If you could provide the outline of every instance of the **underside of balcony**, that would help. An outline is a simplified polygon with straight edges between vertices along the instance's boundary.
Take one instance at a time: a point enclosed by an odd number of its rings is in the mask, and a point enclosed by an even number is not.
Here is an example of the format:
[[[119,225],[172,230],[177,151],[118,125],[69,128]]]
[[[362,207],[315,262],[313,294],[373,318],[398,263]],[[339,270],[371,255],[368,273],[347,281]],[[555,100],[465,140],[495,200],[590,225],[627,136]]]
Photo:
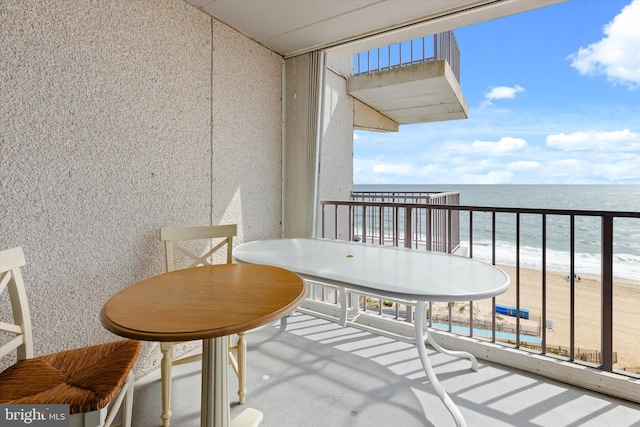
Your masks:
[[[348,93],[352,96],[399,124],[410,124],[462,119],[468,118],[468,108],[459,83],[454,73],[446,60],[436,60],[372,73],[357,75],[348,79]]]
[[[394,425],[415,426],[454,426],[453,419],[426,378],[414,345],[351,327],[344,328],[333,322],[309,315],[297,313],[288,318],[284,329],[279,323],[248,333],[247,401],[245,405],[237,405],[236,382],[233,372],[229,367],[231,414],[232,418],[249,406],[264,412],[263,426],[299,427],[374,426]],[[428,347],[429,356],[439,379],[470,426],[630,426],[640,424],[640,405],[568,385],[494,363],[481,361],[479,372],[471,371],[469,361],[437,353]],[[172,426],[198,426],[200,410],[200,363],[190,363],[174,368]],[[142,427],[159,425],[160,403],[159,373],[154,372],[137,381],[133,425]]]

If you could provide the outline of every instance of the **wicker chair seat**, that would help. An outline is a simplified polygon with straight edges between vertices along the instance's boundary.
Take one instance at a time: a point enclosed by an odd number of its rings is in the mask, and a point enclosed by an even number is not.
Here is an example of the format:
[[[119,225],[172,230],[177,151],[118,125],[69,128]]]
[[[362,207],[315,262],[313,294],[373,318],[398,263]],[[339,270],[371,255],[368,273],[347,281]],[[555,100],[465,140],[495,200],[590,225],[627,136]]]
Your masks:
[[[20,361],[0,373],[0,403],[15,404],[70,404],[70,414],[89,412],[101,409],[108,405],[123,384],[137,357],[140,347],[140,342],[132,340],[121,340],[119,341],[70,350],[30,359]]]

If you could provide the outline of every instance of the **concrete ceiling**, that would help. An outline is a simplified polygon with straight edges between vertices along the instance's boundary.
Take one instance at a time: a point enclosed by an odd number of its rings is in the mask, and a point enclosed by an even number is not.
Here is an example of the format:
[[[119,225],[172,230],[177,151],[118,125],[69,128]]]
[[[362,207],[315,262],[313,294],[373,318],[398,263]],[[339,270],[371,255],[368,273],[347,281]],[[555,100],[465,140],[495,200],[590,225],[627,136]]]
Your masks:
[[[366,39],[375,47],[449,30],[561,2],[567,0],[184,0],[190,4],[285,57],[289,57],[320,48],[341,47],[341,56],[368,49]]]

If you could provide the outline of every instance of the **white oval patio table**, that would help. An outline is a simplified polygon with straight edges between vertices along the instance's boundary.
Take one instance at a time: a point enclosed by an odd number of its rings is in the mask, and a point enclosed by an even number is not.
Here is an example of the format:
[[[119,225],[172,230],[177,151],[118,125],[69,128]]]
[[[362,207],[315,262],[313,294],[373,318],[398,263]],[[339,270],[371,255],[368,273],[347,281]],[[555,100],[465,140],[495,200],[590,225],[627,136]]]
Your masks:
[[[356,291],[415,303],[417,315],[415,321],[416,346],[423,366],[429,380],[459,426],[467,426],[464,417],[439,382],[429,361],[425,346],[426,338],[436,350],[453,356],[468,358],[474,370],[478,369],[477,360],[470,353],[443,349],[434,341],[425,325],[426,303],[433,302],[470,301],[493,297],[506,291],[510,284],[509,276],[495,266],[462,256],[418,250],[325,239],[289,238],[254,241],[242,244],[234,249],[234,258],[240,262],[277,266],[297,273],[306,279],[335,286],[340,290],[341,315],[340,323],[346,325],[347,291]]]

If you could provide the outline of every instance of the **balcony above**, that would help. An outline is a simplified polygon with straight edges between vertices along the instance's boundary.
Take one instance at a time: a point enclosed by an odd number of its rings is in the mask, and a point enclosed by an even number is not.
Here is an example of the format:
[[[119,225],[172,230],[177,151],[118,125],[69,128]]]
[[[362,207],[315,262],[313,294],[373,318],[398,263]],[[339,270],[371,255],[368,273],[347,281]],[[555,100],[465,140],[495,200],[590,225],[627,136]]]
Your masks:
[[[378,114],[394,123],[396,128],[387,130],[396,130],[399,125],[451,120],[468,118],[468,108],[459,83],[461,66],[460,51],[453,31],[447,31],[368,50],[354,55],[354,63],[353,76],[347,80],[347,90],[350,95]],[[370,130],[381,130],[373,128],[367,123],[359,123],[356,116],[353,127]]]
[[[392,120],[399,124],[410,124],[462,119],[468,118],[468,108],[460,86],[447,60],[437,60],[373,73],[357,75],[348,80],[348,93]]]

